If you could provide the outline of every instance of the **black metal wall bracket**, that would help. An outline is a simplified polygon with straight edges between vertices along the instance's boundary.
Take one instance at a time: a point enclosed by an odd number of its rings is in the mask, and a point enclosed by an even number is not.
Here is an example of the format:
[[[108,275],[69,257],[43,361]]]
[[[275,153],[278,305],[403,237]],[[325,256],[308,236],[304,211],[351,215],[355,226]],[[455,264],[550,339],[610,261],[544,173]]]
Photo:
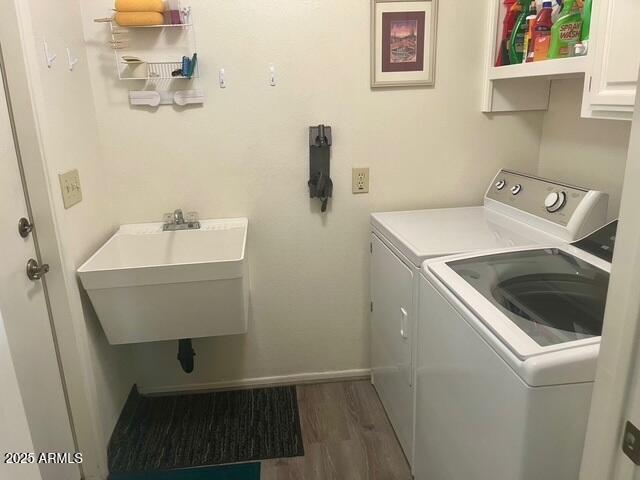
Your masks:
[[[322,201],[321,209],[322,213],[326,211],[328,200],[332,195],[333,185],[330,175],[330,154],[332,142],[332,138],[331,127],[322,124],[315,127],[309,127],[310,165],[310,171],[308,184],[311,198],[318,198]]]
[[[187,373],[192,373],[194,369],[194,362],[195,352],[192,346],[192,341],[189,337],[188,339],[179,339],[179,346],[177,358],[180,363],[183,370]]]

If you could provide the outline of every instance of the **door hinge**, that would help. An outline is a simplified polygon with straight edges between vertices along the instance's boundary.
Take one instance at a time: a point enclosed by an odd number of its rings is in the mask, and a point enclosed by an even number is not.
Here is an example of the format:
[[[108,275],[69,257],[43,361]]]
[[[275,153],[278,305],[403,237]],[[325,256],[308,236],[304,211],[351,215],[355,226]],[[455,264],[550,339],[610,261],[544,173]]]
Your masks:
[[[635,465],[640,465],[640,432],[636,426],[627,420],[623,436],[622,450]]]
[[[372,242],[370,242],[370,253],[372,253]]]
[[[591,92],[592,86],[592,76],[589,77],[589,82],[588,91]]]
[[[370,305],[370,311],[373,312],[373,303],[371,300]]]

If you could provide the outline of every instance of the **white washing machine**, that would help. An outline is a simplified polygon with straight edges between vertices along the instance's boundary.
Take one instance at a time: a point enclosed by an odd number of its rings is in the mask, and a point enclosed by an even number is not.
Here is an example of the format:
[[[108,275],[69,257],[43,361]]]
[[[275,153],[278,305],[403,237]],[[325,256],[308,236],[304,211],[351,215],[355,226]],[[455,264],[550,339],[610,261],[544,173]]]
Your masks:
[[[371,334],[372,380],[409,462],[413,463],[414,423],[414,382],[416,350],[415,336],[421,263],[426,259],[458,253],[514,246],[526,246],[574,240],[596,229],[605,223],[608,198],[607,194],[501,169],[490,184],[482,206],[398,212],[372,213],[371,221]]]
[[[517,248],[442,258],[425,262],[420,283],[419,331],[416,400],[416,451],[414,471],[415,480],[577,480],[578,476],[597,360],[617,222],[613,222],[585,239],[572,244]]]

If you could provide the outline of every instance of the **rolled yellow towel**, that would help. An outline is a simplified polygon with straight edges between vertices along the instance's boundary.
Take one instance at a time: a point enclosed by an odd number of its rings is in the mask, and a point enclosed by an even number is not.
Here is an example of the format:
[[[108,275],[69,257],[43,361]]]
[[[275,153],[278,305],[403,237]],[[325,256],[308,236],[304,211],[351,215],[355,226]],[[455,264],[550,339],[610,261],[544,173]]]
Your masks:
[[[162,13],[154,12],[117,12],[115,16],[115,20],[119,26],[137,26],[160,25],[164,24],[164,17]]]
[[[163,0],[116,0],[115,5],[115,10],[119,12],[157,12],[161,13],[164,12],[164,4]]]

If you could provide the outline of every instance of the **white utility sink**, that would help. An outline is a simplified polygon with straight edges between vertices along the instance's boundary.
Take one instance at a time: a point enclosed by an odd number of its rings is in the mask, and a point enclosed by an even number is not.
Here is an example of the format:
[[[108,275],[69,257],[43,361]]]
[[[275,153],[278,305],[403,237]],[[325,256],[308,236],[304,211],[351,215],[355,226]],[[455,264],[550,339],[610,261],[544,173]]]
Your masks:
[[[162,223],[124,225],[90,258],[77,270],[110,343],[115,344],[147,342],[245,333],[247,329],[249,286],[248,269],[245,251],[248,223],[246,218],[215,220],[201,220],[201,229],[164,232]]]

